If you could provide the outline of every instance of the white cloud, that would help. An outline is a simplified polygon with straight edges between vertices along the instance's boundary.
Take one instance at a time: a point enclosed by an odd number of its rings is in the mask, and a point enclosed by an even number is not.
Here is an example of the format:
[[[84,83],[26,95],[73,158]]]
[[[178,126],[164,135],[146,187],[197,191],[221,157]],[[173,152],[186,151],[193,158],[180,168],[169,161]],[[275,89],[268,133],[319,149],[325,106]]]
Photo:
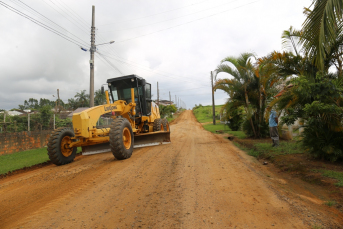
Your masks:
[[[287,1],[261,0],[251,4],[252,0],[228,1],[221,0],[203,1],[184,0],[166,1],[147,0],[143,1],[130,0],[124,1],[80,1],[53,0],[55,6],[48,2],[30,0],[25,3],[89,44],[90,38],[91,7],[95,4],[97,33],[96,44],[115,40],[115,44],[99,46],[99,52],[109,56],[108,60],[125,74],[136,74],[145,78],[153,85],[153,93],[156,97],[156,83],[159,82],[161,99],[169,99],[169,90],[174,101],[175,93],[186,103],[188,108],[200,103],[206,105],[211,104],[210,72],[227,56],[236,56],[244,52],[253,52],[260,56],[266,55],[274,50],[281,50],[281,32],[292,25],[299,29],[303,21],[302,8],[310,4],[311,0],[291,0]],[[53,99],[52,95],[59,89],[61,98],[66,101],[81,90],[89,90],[89,52],[82,52],[78,46],[40,27],[28,20],[0,6],[0,29],[3,33],[0,37],[0,108],[5,109],[15,108],[25,100],[32,97]],[[95,60],[95,89],[99,89],[108,79],[122,75],[96,55]],[[6,3],[32,16],[20,2],[4,1]],[[227,98],[226,94],[218,91],[215,96],[217,104],[223,104]],[[48,23],[47,18],[37,17],[41,22]],[[105,33],[112,30],[122,30],[110,33]],[[73,18],[77,18],[77,23],[73,24]],[[151,17],[144,17],[153,14],[159,14]],[[221,7],[209,9],[220,4]],[[73,11],[83,18],[82,21]],[[168,19],[181,17],[172,21]],[[138,26],[142,27],[126,30]],[[117,23],[112,25],[103,24]],[[128,40],[135,37],[140,38]]]

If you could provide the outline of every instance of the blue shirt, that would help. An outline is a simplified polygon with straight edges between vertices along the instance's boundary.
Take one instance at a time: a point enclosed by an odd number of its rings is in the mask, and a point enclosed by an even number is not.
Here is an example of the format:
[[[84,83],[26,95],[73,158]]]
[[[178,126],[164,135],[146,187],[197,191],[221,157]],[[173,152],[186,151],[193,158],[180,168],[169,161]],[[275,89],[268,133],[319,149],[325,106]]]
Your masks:
[[[269,127],[274,127],[278,125],[275,120],[276,117],[277,119],[277,115],[275,110],[272,110],[269,117]]]

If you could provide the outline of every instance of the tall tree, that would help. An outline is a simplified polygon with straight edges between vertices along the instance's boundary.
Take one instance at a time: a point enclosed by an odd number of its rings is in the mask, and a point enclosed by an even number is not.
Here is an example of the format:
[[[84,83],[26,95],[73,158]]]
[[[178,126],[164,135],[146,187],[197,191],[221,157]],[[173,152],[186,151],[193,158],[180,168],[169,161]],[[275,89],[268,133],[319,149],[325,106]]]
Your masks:
[[[329,53],[332,53],[331,46],[333,44],[339,39],[336,38],[342,37],[343,33],[342,32],[343,22],[342,18],[343,8],[343,0],[314,0],[309,8],[305,8],[304,12],[307,17],[303,25],[301,40],[302,44],[303,44],[305,53],[311,58],[320,71],[325,71],[325,61]],[[313,9],[311,10],[311,6]]]
[[[94,103],[96,106],[101,105],[102,105],[106,102],[106,98],[105,94],[101,92],[101,89],[99,89],[95,91]]]
[[[82,91],[76,93],[76,95],[74,96],[77,100],[81,107],[83,107],[89,105],[89,96],[90,95],[86,94],[86,90],[82,90]]]

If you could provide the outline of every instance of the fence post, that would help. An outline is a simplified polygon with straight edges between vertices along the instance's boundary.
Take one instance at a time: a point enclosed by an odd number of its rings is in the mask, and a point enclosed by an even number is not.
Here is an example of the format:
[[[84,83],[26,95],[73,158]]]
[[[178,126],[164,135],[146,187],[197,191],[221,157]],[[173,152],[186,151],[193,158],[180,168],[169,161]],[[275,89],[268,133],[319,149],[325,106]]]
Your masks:
[[[28,113],[28,132],[30,132],[30,113]]]

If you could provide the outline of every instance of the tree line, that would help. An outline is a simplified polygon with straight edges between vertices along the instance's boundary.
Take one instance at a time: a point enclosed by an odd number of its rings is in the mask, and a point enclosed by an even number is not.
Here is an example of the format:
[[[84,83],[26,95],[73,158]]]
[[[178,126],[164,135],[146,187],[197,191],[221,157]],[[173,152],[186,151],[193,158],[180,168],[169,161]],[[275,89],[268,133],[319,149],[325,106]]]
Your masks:
[[[24,104],[22,104],[18,105],[18,109],[22,111],[25,110],[29,109],[34,110],[39,110],[47,106],[53,108],[55,107],[58,111],[65,110],[74,110],[80,107],[88,107],[89,105],[89,94],[86,93],[86,90],[80,90],[82,91],[76,93],[74,97],[68,99],[66,103],[62,100],[61,99],[51,100],[45,98],[41,98],[38,100],[34,98],[28,98],[30,99],[24,101]],[[94,96],[94,102],[95,106],[105,104],[106,100],[105,94],[101,93],[101,89],[95,91]]]
[[[74,110],[80,107],[89,107],[89,96],[86,92],[86,90],[82,90],[76,93],[74,97],[69,99],[67,103],[65,103],[60,99],[56,99],[55,101],[44,98],[41,98],[38,100],[34,98],[29,98],[28,100],[24,100],[23,104],[18,105],[18,109],[11,109],[22,111],[27,110],[31,110],[30,119],[30,123],[28,115],[20,116],[6,116],[4,121],[4,114],[0,114],[0,119],[2,123],[1,130],[3,132],[15,132],[26,131],[29,129],[28,125],[30,125],[30,130],[46,130],[53,129],[54,121],[53,117],[54,115],[53,108],[55,108],[57,115],[55,115],[55,128],[66,126],[70,126],[71,128],[72,123],[70,119],[61,118],[59,113],[64,110]],[[94,102],[96,106],[100,105],[105,103],[106,99],[105,95],[101,93],[101,89],[95,91]]]
[[[281,37],[284,51],[280,52],[274,51],[267,56],[258,58],[252,53],[244,53],[237,57],[231,56],[224,58],[216,69],[216,73],[227,73],[232,77],[224,79],[216,79],[215,90],[223,90],[230,96],[225,106],[227,118],[230,122],[230,127],[234,130],[242,127],[248,136],[258,138],[269,136],[268,120],[269,112],[273,109],[277,110],[279,115],[282,114],[281,124],[293,125],[298,119],[303,124],[302,145],[314,156],[334,161],[343,159],[343,76],[343,0],[314,0],[308,8],[304,8],[305,20],[301,29],[297,30],[292,27],[284,31]]]

